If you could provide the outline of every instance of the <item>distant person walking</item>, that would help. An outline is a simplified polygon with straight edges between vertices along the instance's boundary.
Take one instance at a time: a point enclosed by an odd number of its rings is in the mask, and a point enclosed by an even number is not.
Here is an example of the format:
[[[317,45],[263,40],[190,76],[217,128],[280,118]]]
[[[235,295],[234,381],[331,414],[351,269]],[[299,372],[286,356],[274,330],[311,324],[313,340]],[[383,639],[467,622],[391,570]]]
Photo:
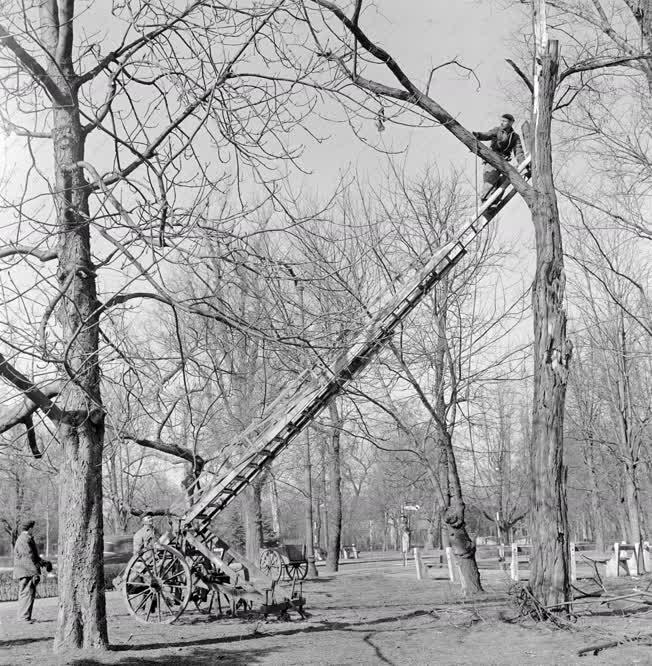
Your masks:
[[[22,530],[17,539],[14,546],[14,565],[13,578],[18,581],[18,597],[17,620],[32,623],[32,612],[38,584],[40,580],[41,566],[50,572],[52,568],[51,563],[40,558],[33,535],[34,521],[29,519],[22,524]]]

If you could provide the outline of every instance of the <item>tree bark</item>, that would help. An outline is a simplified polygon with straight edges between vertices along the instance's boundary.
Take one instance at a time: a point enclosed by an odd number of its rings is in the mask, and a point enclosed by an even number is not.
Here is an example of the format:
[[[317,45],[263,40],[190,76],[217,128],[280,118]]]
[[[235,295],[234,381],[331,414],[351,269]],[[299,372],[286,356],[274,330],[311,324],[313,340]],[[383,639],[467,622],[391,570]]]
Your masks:
[[[306,494],[305,517],[305,538],[306,558],[308,562],[308,576],[312,578],[318,577],[318,573],[315,562],[314,541],[313,506],[313,494],[312,471],[310,440],[309,429],[306,429],[305,438],[304,486]]]
[[[282,535],[279,503],[278,490],[275,476],[270,473],[269,488],[272,523],[272,527],[275,537],[280,541],[282,541]]]
[[[259,558],[263,540],[263,523],[261,501],[261,495],[263,478],[258,477],[247,488],[245,492],[245,512],[244,510],[245,523],[246,557],[253,562],[257,562]]]
[[[328,518],[329,523],[328,532],[328,553],[326,567],[328,571],[337,572],[339,568],[339,555],[341,547],[342,513],[341,478],[341,454],[340,450],[341,436],[341,420],[335,400],[329,403],[329,411],[331,419],[331,425],[333,429],[330,442],[330,490]]]
[[[544,15],[537,15],[543,25],[538,25],[535,11],[535,34],[537,38],[537,57],[538,69],[535,77],[533,171],[534,196],[530,207],[535,230],[537,262],[532,294],[534,325],[534,373],[533,422],[530,458],[530,531],[533,549],[531,561],[530,586],[540,602],[547,606],[572,600],[569,571],[570,556],[566,496],[566,471],[563,458],[563,429],[566,387],[572,347],[566,336],[566,315],[564,309],[565,278],[560,224],[553,178],[551,139],[552,110],[558,71],[558,42],[548,42],[545,32],[545,2],[538,2]]]
[[[48,73],[63,95],[54,101],[52,133],[55,171],[55,202],[59,240],[58,284],[63,295],[59,303],[58,317],[66,347],[63,368],[66,375],[59,401],[66,413],[57,423],[57,437],[63,447],[59,479],[59,503],[60,513],[58,566],[59,586],[59,607],[54,643],[55,650],[84,648],[107,649],[108,641],[104,592],[102,462],[104,430],[104,414],[100,392],[100,377],[98,361],[99,311],[96,289],[96,277],[91,255],[89,215],[89,188],[79,164],[84,158],[85,138],[82,130],[71,56],[74,7],[71,0],[63,0],[59,6],[47,1],[42,6],[44,44],[51,55]]]

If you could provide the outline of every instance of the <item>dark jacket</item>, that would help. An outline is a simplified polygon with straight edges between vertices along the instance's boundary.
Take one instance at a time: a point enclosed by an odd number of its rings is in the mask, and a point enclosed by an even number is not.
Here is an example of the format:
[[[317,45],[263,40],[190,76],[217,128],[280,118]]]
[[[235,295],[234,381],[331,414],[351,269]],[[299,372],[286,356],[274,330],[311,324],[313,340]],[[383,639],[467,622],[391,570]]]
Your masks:
[[[42,563],[33,537],[26,531],[22,531],[19,535],[14,546],[14,565],[13,578],[16,580],[40,575],[40,568]]]
[[[499,127],[495,127],[487,132],[473,132],[473,134],[478,140],[485,141],[491,141],[490,148],[508,160],[509,160],[514,153],[519,164],[525,159],[523,148],[520,137],[513,129],[505,130]]]

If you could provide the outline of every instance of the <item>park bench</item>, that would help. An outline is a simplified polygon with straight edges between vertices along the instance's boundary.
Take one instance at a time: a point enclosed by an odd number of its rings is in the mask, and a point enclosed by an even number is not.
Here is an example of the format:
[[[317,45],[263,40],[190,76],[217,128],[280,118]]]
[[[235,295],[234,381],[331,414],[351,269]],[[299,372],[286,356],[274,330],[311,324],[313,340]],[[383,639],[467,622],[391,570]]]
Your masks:
[[[341,557],[344,559],[359,559],[359,554],[354,543],[350,545],[346,545],[341,547]]]
[[[604,566],[604,572],[606,577],[619,577],[624,570],[624,576],[634,576],[644,572],[639,570],[638,544],[628,544],[624,542],[615,542],[612,551],[608,553],[589,551],[581,554],[582,558],[594,564]],[[650,545],[646,540],[643,544],[642,562],[644,571],[650,571]]]

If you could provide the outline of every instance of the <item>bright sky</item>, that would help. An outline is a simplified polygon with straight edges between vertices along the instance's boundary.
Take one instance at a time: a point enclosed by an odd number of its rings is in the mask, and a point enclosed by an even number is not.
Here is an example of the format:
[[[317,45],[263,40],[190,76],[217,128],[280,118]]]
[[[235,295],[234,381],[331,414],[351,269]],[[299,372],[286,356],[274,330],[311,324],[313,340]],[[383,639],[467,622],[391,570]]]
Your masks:
[[[510,99],[523,88],[505,61],[519,49],[512,38],[524,16],[516,9],[504,9],[500,0],[483,1],[475,0],[413,0],[407,4],[392,0],[379,0],[364,13],[361,23],[368,35],[389,51],[407,73],[417,82],[424,84],[432,68],[454,59],[473,71],[478,80],[460,68],[450,66],[435,73],[431,86],[431,95],[468,128],[485,130],[496,125],[501,114],[509,110],[517,116],[517,126],[523,121]],[[331,194],[341,175],[356,173],[362,181],[379,182],[387,168],[385,157],[356,137],[347,123],[328,124],[323,120],[320,134],[330,138],[319,144],[306,136],[305,167],[313,174],[302,178],[302,189],[314,200]],[[389,124],[381,135],[371,120],[363,130],[368,144],[404,153],[396,157],[409,174],[416,175],[428,165],[436,164],[443,175],[452,164],[462,169],[470,183],[474,182],[475,157],[443,128],[416,129]],[[516,198],[500,219],[500,237],[518,242],[526,254],[533,243],[529,214],[523,203]],[[5,136],[0,142],[0,186],[14,171],[13,162],[26,164],[22,150],[23,139]],[[51,142],[43,141],[36,144],[42,166],[51,162]],[[92,4],[82,20],[94,26]],[[95,163],[102,154],[94,147],[87,159]],[[511,92],[504,92],[503,82],[510,82]],[[514,267],[522,263],[522,256],[514,258]],[[105,51],[112,46],[107,42]]]

